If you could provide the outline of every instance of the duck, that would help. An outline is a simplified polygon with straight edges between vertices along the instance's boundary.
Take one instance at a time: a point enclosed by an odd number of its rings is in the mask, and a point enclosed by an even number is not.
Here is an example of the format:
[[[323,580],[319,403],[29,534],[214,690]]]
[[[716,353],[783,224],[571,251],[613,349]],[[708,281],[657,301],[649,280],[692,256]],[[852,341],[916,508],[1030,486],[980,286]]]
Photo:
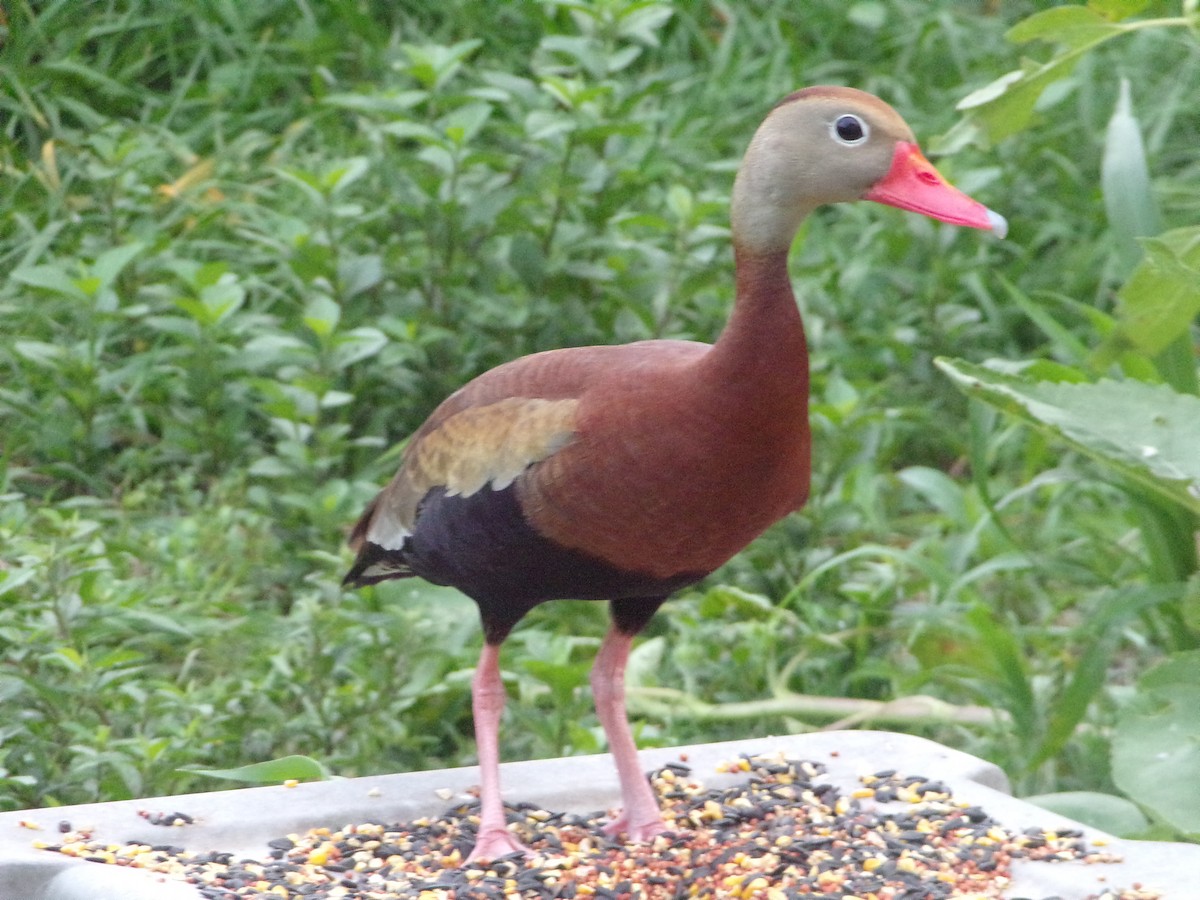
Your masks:
[[[642,843],[670,830],[640,765],[626,710],[625,671],[633,641],[670,596],[713,573],[771,525],[804,506],[810,486],[812,439],[808,416],[809,362],[805,330],[788,273],[788,255],[801,224],[818,206],[867,200],[1004,237],[1006,219],[952,186],[924,156],[908,124],[886,101],[852,87],[813,86],[791,93],[771,108],[751,138],[734,180],[730,210],[734,298],[727,323],[714,343],[667,339],[546,350],[508,362],[479,375],[446,398],[410,438],[395,476],[367,506],[348,539],[357,556],[343,581],[352,588],[412,576],[462,591],[478,605],[484,641],[470,687],[480,777],[478,827],[467,863],[529,851],[507,825],[500,780],[499,726],[507,698],[500,667],[501,645],[519,621],[536,605],[559,599],[607,601],[611,620],[589,675],[595,706],[618,776],[622,806],[604,831]]]

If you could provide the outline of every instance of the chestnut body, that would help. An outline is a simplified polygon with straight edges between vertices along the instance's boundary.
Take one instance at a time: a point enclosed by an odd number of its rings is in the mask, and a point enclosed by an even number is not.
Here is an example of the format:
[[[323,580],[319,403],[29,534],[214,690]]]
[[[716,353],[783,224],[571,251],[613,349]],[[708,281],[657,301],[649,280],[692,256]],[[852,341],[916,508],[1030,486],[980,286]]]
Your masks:
[[[625,345],[554,350],[519,359],[481,375],[445,400],[410,440],[397,475],[364,512],[350,540],[359,553],[346,583],[358,585],[414,575],[461,589],[479,605],[486,640],[472,689],[482,781],[479,835],[472,859],[524,849],[506,829],[499,789],[497,728],[505,696],[498,665],[499,645],[522,616],[542,601],[570,598],[611,601],[613,623],[591,674],[597,710],[620,774],[625,809],[608,828],[644,840],[666,829],[639,766],[625,717],[623,674],[631,641],[669,595],[721,566],[773,523],[804,504],[809,487],[808,358],[805,335],[787,272],[787,254],[801,220],[817,205],[865,198],[909,209],[952,223],[1002,231],[1003,219],[947,185],[921,155],[904,121],[880,99],[847,88],[814,88],[792,94],[773,109],[752,140],[734,186],[732,217],[736,288],[731,318],[716,344],[658,340]]]

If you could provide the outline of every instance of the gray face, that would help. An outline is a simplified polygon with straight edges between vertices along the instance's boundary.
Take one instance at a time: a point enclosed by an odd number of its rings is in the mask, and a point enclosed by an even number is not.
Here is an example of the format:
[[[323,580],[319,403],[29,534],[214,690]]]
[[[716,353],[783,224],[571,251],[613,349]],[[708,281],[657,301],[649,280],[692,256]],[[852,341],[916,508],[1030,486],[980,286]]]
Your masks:
[[[912,132],[895,111],[873,96],[847,88],[815,88],[795,93],[773,109],[753,137],[742,164],[734,190],[733,219],[736,240],[744,247],[754,247],[766,252],[788,247],[802,218],[818,205],[857,200],[890,171],[897,144],[914,142]]]

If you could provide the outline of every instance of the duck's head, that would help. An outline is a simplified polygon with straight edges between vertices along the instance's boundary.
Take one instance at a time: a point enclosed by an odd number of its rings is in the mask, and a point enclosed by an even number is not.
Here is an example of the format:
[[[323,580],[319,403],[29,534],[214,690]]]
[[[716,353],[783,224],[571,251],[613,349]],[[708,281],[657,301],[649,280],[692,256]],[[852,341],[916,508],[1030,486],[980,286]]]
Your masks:
[[[811,87],[789,95],[770,112],[752,139],[735,181],[732,213],[734,241],[747,250],[766,253],[788,248],[802,219],[818,205],[866,199],[917,212],[948,223],[989,230],[1003,237],[1008,227],[1004,218],[951,186],[923,156],[908,125],[891,106],[867,92],[844,87]]]

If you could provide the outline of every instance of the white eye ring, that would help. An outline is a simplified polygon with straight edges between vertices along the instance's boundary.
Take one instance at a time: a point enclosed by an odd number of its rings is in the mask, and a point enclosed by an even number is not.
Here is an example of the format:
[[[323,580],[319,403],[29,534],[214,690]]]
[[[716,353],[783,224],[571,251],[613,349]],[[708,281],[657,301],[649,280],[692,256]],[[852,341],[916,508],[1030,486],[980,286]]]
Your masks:
[[[843,145],[851,147],[861,145],[867,141],[870,131],[868,123],[859,116],[851,113],[845,113],[836,117],[830,124],[830,133],[834,140]]]

